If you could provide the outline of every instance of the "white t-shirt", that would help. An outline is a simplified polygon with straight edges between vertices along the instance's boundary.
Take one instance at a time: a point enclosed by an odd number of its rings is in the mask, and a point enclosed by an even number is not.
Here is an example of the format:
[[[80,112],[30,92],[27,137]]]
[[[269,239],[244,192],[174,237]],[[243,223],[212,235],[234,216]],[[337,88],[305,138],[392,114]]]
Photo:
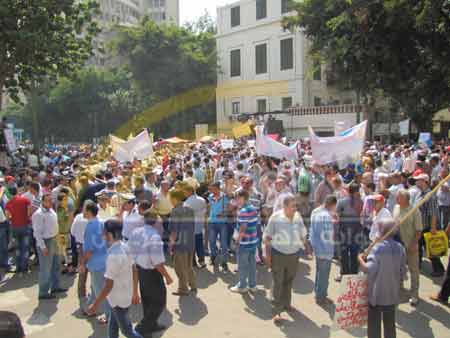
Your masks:
[[[80,213],[74,218],[71,228],[71,233],[74,237],[77,243],[82,244],[84,243],[84,235],[85,231],[88,221],[83,215],[84,214]]]
[[[109,303],[112,308],[117,307],[123,308],[125,309],[131,306],[133,286],[133,260],[130,254],[127,244],[120,241],[113,244],[108,251],[108,255],[106,261],[106,265],[105,278],[112,280],[114,282],[113,287],[110,293],[107,297]]]
[[[201,197],[197,196],[195,194],[191,196],[184,202],[184,206],[191,208],[194,212],[195,222],[195,234],[201,234],[203,231],[206,217],[205,217],[207,209],[206,201]]]

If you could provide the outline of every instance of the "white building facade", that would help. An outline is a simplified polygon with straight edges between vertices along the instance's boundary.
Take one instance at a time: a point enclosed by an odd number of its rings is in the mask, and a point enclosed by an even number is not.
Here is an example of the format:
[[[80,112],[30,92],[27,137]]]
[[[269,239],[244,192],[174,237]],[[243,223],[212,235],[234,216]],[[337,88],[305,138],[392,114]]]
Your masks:
[[[167,23],[174,24],[178,26],[180,25],[180,7],[179,0],[142,0],[142,8],[144,9],[144,13],[157,23]],[[190,1],[196,1],[192,0]]]
[[[218,8],[217,23],[218,27],[217,44],[220,70],[218,76],[217,101],[217,122],[218,132],[226,130],[239,115],[247,113],[282,111],[294,106],[311,106],[355,104],[354,93],[343,93],[327,87],[325,66],[312,65],[308,57],[308,41],[300,30],[293,32],[283,29],[281,24],[284,16],[289,15],[288,0],[242,0],[232,4]],[[357,117],[355,113],[322,113],[319,109],[317,114],[294,115],[282,114],[274,117],[283,121],[287,136],[303,137],[308,135],[307,126],[312,126],[318,133],[331,134],[334,130],[334,121],[344,121],[352,125],[356,123]]]

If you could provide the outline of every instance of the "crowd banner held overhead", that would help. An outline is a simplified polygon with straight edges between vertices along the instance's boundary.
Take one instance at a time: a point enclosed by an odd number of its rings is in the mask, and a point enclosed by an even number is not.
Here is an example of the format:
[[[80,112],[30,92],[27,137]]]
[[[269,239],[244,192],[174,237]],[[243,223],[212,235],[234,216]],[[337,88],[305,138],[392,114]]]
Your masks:
[[[255,148],[256,146],[256,140],[248,140],[247,143],[248,147],[251,148]]]
[[[235,138],[239,138],[250,135],[252,134],[252,130],[249,124],[248,123],[244,123],[238,125],[233,128],[233,134]]]
[[[291,146],[287,146],[282,144],[263,134],[264,126],[256,126],[256,151],[258,155],[263,156],[267,156],[276,158],[281,159],[294,160],[298,160],[297,142]]]
[[[153,148],[151,140],[147,130],[143,130],[140,134],[133,138],[128,141],[125,141],[112,135],[111,136],[111,143],[113,154],[117,161],[122,162],[130,162],[134,160],[134,159],[143,160],[153,155]]]
[[[343,275],[337,300],[332,330],[346,330],[366,326],[368,321],[368,280],[366,275]]]
[[[363,150],[366,135],[367,121],[365,121],[341,133],[341,136],[329,137],[320,137],[316,135],[311,127],[309,127],[313,161],[320,165],[325,165],[336,162],[343,166],[354,161],[360,155]]]
[[[405,136],[409,135],[409,131],[410,121],[411,120],[407,119],[400,122],[399,121],[399,126],[400,134],[401,136]]]
[[[9,128],[5,128],[4,130],[4,134],[7,146],[9,151],[11,152],[15,152],[17,149],[16,141],[13,132],[13,130]]]
[[[351,123],[347,121],[335,121],[335,136],[342,136],[341,134],[345,132],[346,131],[351,128]]]
[[[227,149],[232,149],[234,145],[234,140],[232,139],[224,139],[220,141],[221,143],[221,145],[222,149],[226,150]]]
[[[425,132],[423,132],[419,134],[419,138],[418,143],[422,145],[427,145],[425,146],[431,147],[432,145],[432,140],[431,133]]]

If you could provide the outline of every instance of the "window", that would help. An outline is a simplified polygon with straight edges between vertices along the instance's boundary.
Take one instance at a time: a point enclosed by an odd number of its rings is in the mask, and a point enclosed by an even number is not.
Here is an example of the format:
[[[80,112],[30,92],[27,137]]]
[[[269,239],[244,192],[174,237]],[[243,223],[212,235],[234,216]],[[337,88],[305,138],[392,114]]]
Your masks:
[[[232,102],[232,114],[240,114],[240,102]]]
[[[281,12],[282,14],[286,13],[290,11],[289,5],[289,1],[291,0],[281,0]]]
[[[266,99],[258,99],[257,102],[257,112],[259,113],[263,113],[267,112],[267,103]]]
[[[256,19],[259,20],[267,17],[267,0],[256,0]]]
[[[314,106],[320,106],[322,105],[322,101],[320,97],[314,97]]]
[[[231,8],[231,27],[235,27],[240,25],[240,6],[236,6]]]
[[[230,61],[231,77],[236,77],[241,75],[241,51],[239,50],[234,50],[230,52]]]
[[[313,79],[317,81],[321,81],[322,79],[322,74],[321,63],[319,61],[315,61],[317,62],[314,62],[314,67],[313,71],[314,71],[313,75]]]
[[[281,70],[293,69],[293,40],[294,39],[290,38],[289,39],[285,39],[280,41],[280,54],[281,66]]]
[[[256,61],[255,59],[256,70],[256,74],[262,74],[267,73],[267,44],[260,44],[262,45],[257,45],[255,48],[255,53]]]
[[[282,110],[287,110],[287,109],[292,107],[293,106],[292,102],[293,103],[292,97],[286,97],[282,98]]]

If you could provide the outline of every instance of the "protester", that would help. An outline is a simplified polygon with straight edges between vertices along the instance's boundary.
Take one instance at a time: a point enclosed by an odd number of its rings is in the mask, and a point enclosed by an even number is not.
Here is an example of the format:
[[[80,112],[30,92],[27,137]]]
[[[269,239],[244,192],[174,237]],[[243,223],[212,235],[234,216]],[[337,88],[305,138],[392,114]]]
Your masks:
[[[418,244],[423,228],[421,215],[419,210],[415,210],[408,218],[404,219],[405,216],[411,211],[412,207],[409,202],[410,198],[409,191],[402,189],[397,192],[397,204],[394,209],[393,218],[398,223],[403,220],[402,224],[400,226],[400,238],[405,248],[408,267],[411,277],[411,297],[408,302],[413,306],[416,306],[419,300],[419,282],[420,278]]]
[[[148,209],[144,215],[144,226],[135,229],[131,235],[129,242],[131,253],[138,271],[140,293],[142,302],[143,312],[143,318],[135,329],[143,336],[155,332],[165,330],[164,326],[158,323],[159,318],[166,306],[167,300],[167,292],[164,280],[168,286],[174,282],[164,266],[165,260],[163,249],[163,243],[160,235],[154,227],[160,220],[158,215]]]
[[[131,304],[138,304],[140,301],[138,291],[138,277],[136,268],[133,265],[133,260],[128,247],[122,240],[122,223],[118,220],[109,220],[104,223],[104,234],[109,247],[106,261],[105,280],[104,286],[93,302],[89,307],[87,311],[88,315],[95,315],[102,303],[107,299],[111,310],[108,317],[108,338],[119,338],[119,329],[128,338],[142,338],[141,334],[134,330],[128,313]]]
[[[325,200],[324,205],[317,208],[311,213],[311,226],[310,239],[316,262],[315,293],[315,299],[318,304],[323,304],[332,303],[332,301],[327,298],[328,294],[327,294],[331,265],[334,252],[334,240],[335,236],[334,231],[334,215],[336,212],[337,198],[333,195],[328,195]]]
[[[249,201],[250,196],[247,190],[242,190],[238,192],[236,197],[239,210],[237,218],[236,235],[236,244],[238,248],[237,253],[237,260],[239,275],[239,282],[234,286],[229,289],[233,292],[240,293],[245,293],[249,290],[255,293],[256,289],[256,250],[259,242],[257,229],[258,225],[258,211]]]
[[[381,338],[381,324],[383,321],[384,337],[396,337],[396,316],[395,314],[397,305],[400,303],[400,286],[406,275],[406,257],[404,249],[400,243],[396,242],[393,238],[394,233],[388,234],[395,226],[395,221],[392,219],[385,219],[379,223],[381,236],[388,236],[387,238],[375,245],[366,260],[362,254],[358,256],[360,269],[368,274],[369,309],[368,318],[368,338]]]
[[[266,248],[266,255],[267,265],[272,269],[273,285],[273,308],[272,310],[274,322],[278,323],[282,320],[281,313],[284,311],[292,311],[293,309],[291,302],[293,282],[297,273],[299,252],[303,245],[308,247],[306,238],[307,232],[301,216],[297,211],[296,200],[294,196],[289,196],[284,199],[284,208],[271,216],[267,226],[264,231],[263,238]]]
[[[189,290],[193,293],[197,293],[197,285],[195,272],[193,268],[194,253],[195,247],[195,217],[194,210],[186,206],[183,206],[183,201],[186,197],[182,191],[174,190],[170,190],[170,198],[171,204],[174,205],[169,222],[169,229],[170,237],[169,250],[173,257],[174,268],[178,278],[178,290],[172,294],[180,297],[189,295]]]
[[[0,311],[0,337],[15,338],[25,338],[25,334],[20,318],[14,313],[7,311]]]

